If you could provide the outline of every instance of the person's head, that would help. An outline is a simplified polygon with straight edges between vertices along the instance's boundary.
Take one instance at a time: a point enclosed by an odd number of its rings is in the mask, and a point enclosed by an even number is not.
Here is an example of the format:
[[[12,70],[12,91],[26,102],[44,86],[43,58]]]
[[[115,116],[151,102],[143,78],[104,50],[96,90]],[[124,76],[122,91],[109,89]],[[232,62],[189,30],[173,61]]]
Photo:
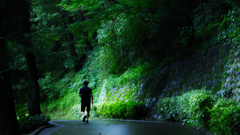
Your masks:
[[[83,81],[83,85],[86,86],[88,86],[88,81]]]

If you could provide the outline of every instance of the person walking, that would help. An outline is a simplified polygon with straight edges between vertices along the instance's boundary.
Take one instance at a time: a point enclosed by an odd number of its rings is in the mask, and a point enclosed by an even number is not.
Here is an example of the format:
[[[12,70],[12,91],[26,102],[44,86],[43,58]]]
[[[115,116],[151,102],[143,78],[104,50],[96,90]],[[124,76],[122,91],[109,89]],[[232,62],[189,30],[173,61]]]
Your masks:
[[[93,101],[92,90],[88,87],[86,86],[88,86],[88,82],[87,81],[83,81],[83,86],[84,87],[80,88],[79,95],[80,98],[81,96],[81,112],[83,117],[83,121],[84,123],[86,118],[86,122],[87,124],[89,119],[90,105],[90,97],[92,100],[92,104],[93,106]],[[84,114],[85,110],[86,106],[87,108],[87,116]]]

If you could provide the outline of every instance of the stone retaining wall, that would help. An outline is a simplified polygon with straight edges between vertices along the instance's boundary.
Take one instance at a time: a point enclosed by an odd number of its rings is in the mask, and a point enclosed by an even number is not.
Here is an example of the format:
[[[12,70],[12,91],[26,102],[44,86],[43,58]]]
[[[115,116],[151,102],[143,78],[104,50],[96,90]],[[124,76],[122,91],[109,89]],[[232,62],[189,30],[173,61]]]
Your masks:
[[[231,88],[234,94],[233,98],[237,101],[239,101],[240,97],[238,93],[240,92],[240,83],[239,79],[240,67],[240,59],[239,54],[240,50],[238,46],[228,45],[225,46],[219,45],[210,48],[204,53],[199,53],[195,54],[190,57],[183,59],[166,66],[162,68],[157,69],[147,74],[142,77],[138,91],[134,96],[136,96],[135,99],[143,99],[147,101],[147,106],[151,106],[157,103],[158,99],[165,97],[169,97],[174,96],[180,93],[186,92],[192,89],[203,89],[211,90],[216,93],[220,90],[226,88]],[[113,95],[118,95],[120,94],[115,92],[115,90]]]

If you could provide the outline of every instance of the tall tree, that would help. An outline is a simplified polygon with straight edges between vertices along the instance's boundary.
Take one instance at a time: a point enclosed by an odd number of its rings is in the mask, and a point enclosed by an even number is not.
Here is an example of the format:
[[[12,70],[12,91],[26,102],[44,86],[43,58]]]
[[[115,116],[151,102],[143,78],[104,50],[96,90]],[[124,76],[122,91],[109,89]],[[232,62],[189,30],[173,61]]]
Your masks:
[[[29,98],[28,107],[29,115],[31,116],[39,114],[41,114],[40,105],[40,90],[38,80],[38,73],[35,60],[35,56],[33,50],[31,34],[30,26],[31,28],[30,21],[30,2],[27,0],[20,0],[17,2],[19,6],[20,5],[17,9],[19,10],[21,17],[19,17],[19,22],[20,24],[19,29],[20,29],[18,33],[19,38],[18,38],[17,42],[24,46],[25,46],[25,53],[27,64],[29,80],[29,83],[32,84],[32,87],[28,94],[28,100]]]
[[[22,22],[22,27],[24,31],[24,33],[28,34],[28,36],[22,38],[26,39],[22,42],[27,48],[26,49],[26,57],[28,70],[29,78],[29,83],[33,84],[33,88],[31,90],[28,95],[29,100],[28,105],[28,109],[30,117],[31,116],[39,114],[41,114],[40,105],[40,90],[38,80],[38,73],[35,60],[35,56],[32,50],[33,46],[32,48],[31,36],[30,23],[30,3],[26,0],[24,0],[23,3],[24,3],[23,7],[24,7],[23,11],[24,16],[25,16]]]
[[[5,3],[2,1],[0,1],[0,59],[1,63],[0,70],[0,109],[1,107],[0,116],[0,134],[5,135],[15,135],[19,134],[19,128],[16,116],[14,102],[12,88],[11,82],[10,78],[11,76],[9,72],[9,59],[7,55],[7,48],[6,44],[5,35],[6,22],[7,12],[3,12],[5,8],[11,8],[11,2],[7,1],[10,3]]]

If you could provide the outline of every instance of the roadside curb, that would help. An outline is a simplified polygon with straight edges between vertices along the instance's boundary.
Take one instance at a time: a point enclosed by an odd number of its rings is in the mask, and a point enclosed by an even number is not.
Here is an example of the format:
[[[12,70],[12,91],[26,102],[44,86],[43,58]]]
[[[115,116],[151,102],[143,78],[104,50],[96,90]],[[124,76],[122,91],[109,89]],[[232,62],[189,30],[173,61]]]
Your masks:
[[[47,124],[49,125],[43,126],[42,126],[36,129],[36,130],[29,134],[30,135],[36,135],[40,133],[40,132],[46,128],[53,127],[55,126],[49,123]]]

